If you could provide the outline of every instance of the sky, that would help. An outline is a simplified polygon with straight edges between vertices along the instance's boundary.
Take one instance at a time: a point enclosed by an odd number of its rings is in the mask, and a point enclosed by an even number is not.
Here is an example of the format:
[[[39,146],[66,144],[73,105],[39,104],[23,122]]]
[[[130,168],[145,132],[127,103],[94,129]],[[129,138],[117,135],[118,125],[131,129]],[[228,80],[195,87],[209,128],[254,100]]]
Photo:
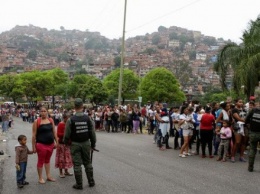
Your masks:
[[[243,32],[248,26],[249,20],[255,20],[260,13],[260,0],[127,0],[126,23],[126,38],[153,32],[157,31],[159,26],[166,26],[164,27],[177,26],[191,30],[200,31],[202,34],[239,42]],[[88,29],[90,31],[97,31],[109,38],[118,38],[122,37],[123,26],[124,6],[125,0],[7,0],[1,0],[0,25],[0,33],[11,29],[17,25],[33,25],[49,29],[55,29],[59,30],[61,26],[69,30],[76,29],[84,31]]]

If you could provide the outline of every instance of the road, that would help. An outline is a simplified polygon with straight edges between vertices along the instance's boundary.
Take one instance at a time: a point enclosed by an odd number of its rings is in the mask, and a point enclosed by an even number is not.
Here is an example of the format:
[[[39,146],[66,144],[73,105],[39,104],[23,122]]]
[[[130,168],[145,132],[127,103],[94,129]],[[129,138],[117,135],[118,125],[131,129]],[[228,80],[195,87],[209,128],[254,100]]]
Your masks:
[[[21,189],[16,188],[14,147],[17,142],[17,138],[19,134],[25,134],[28,138],[28,147],[31,148],[31,124],[23,122],[16,117],[14,129],[11,129],[8,135],[7,152],[10,155],[1,166],[3,175],[1,177],[3,186],[0,190],[0,194],[40,194],[53,193],[57,194],[78,193],[93,193],[122,194],[126,193],[141,194],[171,194],[176,193],[181,194],[212,193],[210,194],[229,193],[251,193],[260,193],[260,158],[258,154],[255,166],[255,172],[251,173],[247,171],[247,163],[238,162],[234,163],[228,162],[218,162],[214,159],[207,158],[203,159],[198,156],[190,156],[187,158],[182,158],[178,157],[179,152],[175,150],[159,151],[152,142],[152,137],[146,134],[140,134],[136,135],[130,134],[97,132],[97,147],[101,151],[94,154],[93,164],[94,168],[94,177],[96,182],[96,186],[92,188],[88,187],[86,178],[84,175],[84,189],[81,191],[72,189],[72,186],[75,182],[74,177],[59,178],[58,169],[54,168],[55,151],[51,161],[52,170],[52,176],[58,180],[55,182],[48,182],[43,185],[39,185],[37,177],[36,166],[37,158],[36,154],[29,156],[27,171],[27,180],[31,184]],[[172,145],[174,139],[170,138],[170,144]]]

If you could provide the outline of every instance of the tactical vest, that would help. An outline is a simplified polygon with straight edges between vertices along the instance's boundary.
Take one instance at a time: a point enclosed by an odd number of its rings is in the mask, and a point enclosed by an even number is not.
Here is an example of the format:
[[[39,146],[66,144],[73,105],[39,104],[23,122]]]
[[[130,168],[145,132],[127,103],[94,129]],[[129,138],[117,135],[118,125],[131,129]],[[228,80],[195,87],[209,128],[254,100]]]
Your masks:
[[[258,108],[256,108],[252,110],[253,112],[252,116],[250,120],[250,130],[256,132],[260,132],[260,109]]]
[[[83,142],[89,140],[89,130],[88,126],[89,118],[87,115],[79,116],[75,116],[75,115],[70,118],[71,122],[71,141],[78,142]]]

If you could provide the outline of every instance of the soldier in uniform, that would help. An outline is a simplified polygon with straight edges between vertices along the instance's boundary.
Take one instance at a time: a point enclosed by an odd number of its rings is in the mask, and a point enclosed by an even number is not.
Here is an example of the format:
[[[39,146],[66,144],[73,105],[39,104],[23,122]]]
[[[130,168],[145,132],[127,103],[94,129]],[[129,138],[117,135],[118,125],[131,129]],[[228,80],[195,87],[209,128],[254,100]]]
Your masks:
[[[76,98],[74,103],[76,114],[71,117],[67,120],[64,138],[64,143],[68,145],[71,140],[71,153],[74,167],[74,171],[76,182],[72,188],[81,190],[83,189],[82,176],[82,168],[81,166],[83,163],[89,184],[89,187],[94,187],[95,183],[93,176],[93,168],[91,162],[91,157],[90,155],[91,149],[95,149],[96,140],[96,136],[91,119],[83,113],[83,102],[81,98]]]
[[[249,134],[250,142],[249,159],[248,171],[251,172],[253,171],[254,165],[255,157],[257,150],[257,145],[260,140],[260,107],[258,102],[257,104],[257,108],[253,108],[249,113],[246,118],[245,122],[246,124],[250,124],[250,136]]]

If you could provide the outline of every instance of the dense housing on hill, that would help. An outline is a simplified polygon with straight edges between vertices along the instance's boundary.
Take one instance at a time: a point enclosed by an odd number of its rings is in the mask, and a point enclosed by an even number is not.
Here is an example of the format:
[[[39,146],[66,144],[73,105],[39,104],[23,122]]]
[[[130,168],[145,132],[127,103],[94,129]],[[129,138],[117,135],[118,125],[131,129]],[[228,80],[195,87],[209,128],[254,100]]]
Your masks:
[[[80,71],[90,74],[102,79],[112,70],[120,65],[120,59],[121,41],[117,39],[110,40],[103,36],[98,32],[94,32],[74,30],[67,30],[63,27],[59,30],[49,30],[31,25],[27,26],[17,26],[11,30],[0,34],[0,73],[12,72],[19,73],[35,70],[46,70],[58,67],[71,74]],[[126,40],[126,51],[124,67],[134,70],[139,76],[143,76],[152,69],[156,67],[165,67],[174,73],[184,90],[188,92],[197,92],[202,93],[205,86],[210,85],[219,86],[219,77],[213,70],[213,64],[216,60],[216,56],[219,48],[226,43],[222,38],[217,39],[214,37],[205,36],[201,32],[189,30],[174,26],[168,28],[160,26],[157,32],[140,36],[133,37]]]

